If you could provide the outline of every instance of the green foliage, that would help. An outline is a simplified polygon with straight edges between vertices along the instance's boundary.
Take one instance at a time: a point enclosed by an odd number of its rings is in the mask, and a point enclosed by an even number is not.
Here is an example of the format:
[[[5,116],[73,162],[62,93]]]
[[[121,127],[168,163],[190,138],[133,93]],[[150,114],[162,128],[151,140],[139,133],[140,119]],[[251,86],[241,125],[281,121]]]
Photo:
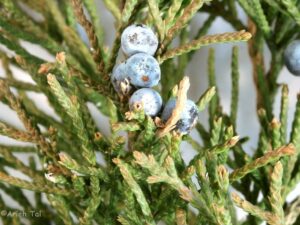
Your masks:
[[[127,225],[156,224],[161,221],[168,225],[214,225],[259,224],[264,221],[271,225],[298,224],[300,220],[299,197],[289,204],[285,198],[300,181],[300,95],[298,95],[291,133],[288,133],[288,84],[278,85],[277,78],[283,66],[283,51],[289,42],[300,36],[300,24],[299,1],[291,0],[148,0],[103,0],[104,4],[114,17],[116,33],[112,48],[105,46],[103,26],[93,0],[1,0],[0,5],[0,44],[6,48],[0,48],[0,57],[5,77],[0,79],[0,101],[16,112],[25,129],[17,128],[6,122],[0,120],[0,134],[15,140],[33,144],[28,146],[0,144],[0,188],[3,193],[16,201],[25,212],[41,210],[41,217],[25,217],[33,224],[88,224]],[[247,43],[253,68],[253,75],[257,92],[257,110],[260,124],[259,141],[252,157],[247,154],[243,146],[248,137],[239,137],[236,130],[239,96],[239,56],[238,47],[233,47],[231,69],[232,85],[230,115],[222,111],[216,80],[214,48],[210,48],[208,58],[208,74],[209,86],[196,103],[201,113],[207,106],[209,115],[209,129],[198,121],[196,129],[204,144],[199,143],[189,135],[180,135],[172,130],[187,96],[189,81],[184,72],[196,51],[205,46],[240,41]],[[161,65],[162,73],[161,87],[156,87],[166,101],[171,95],[179,100],[171,117],[164,125],[160,119],[146,116],[137,105],[133,111],[129,111],[128,96],[119,96],[113,89],[109,79],[120,49],[121,32],[131,23],[144,23],[154,28],[161,42],[155,56]],[[101,113],[109,118],[111,135],[105,136],[97,126],[86,104],[93,103]],[[44,94],[60,120],[55,119],[39,109],[27,95],[29,91]],[[22,40],[38,44],[56,57],[56,62],[48,62],[33,55],[23,47]],[[205,35],[217,17],[221,17],[237,31],[227,33]],[[20,209],[13,208],[0,197],[0,207],[3,224],[23,224],[22,218],[7,216],[4,212],[16,212]],[[209,16],[194,37],[190,37],[189,26],[193,17],[202,12]],[[188,142],[197,153],[187,165],[184,161],[180,151],[181,142]],[[16,80],[10,66],[15,66],[29,73],[36,84]],[[276,119],[273,113],[274,97],[280,87],[281,91],[280,117]],[[81,40],[76,28],[78,22],[85,30],[89,40],[89,47]],[[38,163],[31,157],[28,165],[16,157],[17,153],[29,153],[39,159]],[[249,213],[244,221],[237,221],[235,205]],[[238,7],[242,7],[248,17],[248,23],[244,24],[238,16]],[[264,45],[272,52],[270,66],[264,61]],[[36,20],[23,8],[28,8],[42,16],[43,20]],[[18,177],[8,172],[7,168],[16,170],[24,174],[28,179]],[[35,192],[32,202],[23,192],[23,188]],[[99,155],[103,157],[105,166],[96,159]],[[175,47],[172,43],[178,36],[179,44]],[[48,201],[44,201],[41,193],[45,193]],[[9,55],[7,49],[14,53]],[[188,206],[196,208],[196,212]]]

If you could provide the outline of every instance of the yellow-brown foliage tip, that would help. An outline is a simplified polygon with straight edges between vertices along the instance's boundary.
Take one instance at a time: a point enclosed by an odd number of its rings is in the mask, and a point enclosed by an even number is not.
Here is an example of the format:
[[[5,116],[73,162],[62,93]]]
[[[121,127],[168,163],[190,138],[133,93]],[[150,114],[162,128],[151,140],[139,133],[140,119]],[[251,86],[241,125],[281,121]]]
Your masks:
[[[65,63],[66,56],[65,52],[60,52],[56,54],[56,58],[57,62],[61,63]]]
[[[290,144],[280,149],[281,152],[287,155],[291,155],[295,154],[296,150],[295,146],[292,144]]]

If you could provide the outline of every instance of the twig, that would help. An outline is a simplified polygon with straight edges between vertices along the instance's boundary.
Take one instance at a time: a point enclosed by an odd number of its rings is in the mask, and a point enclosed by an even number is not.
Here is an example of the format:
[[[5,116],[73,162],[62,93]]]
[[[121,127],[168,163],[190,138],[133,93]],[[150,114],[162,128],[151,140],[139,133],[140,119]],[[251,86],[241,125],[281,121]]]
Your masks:
[[[241,168],[237,169],[234,170],[230,175],[230,181],[233,182],[240,179],[249,173],[267,164],[275,161],[279,159],[284,156],[288,156],[294,154],[296,150],[294,146],[291,143],[290,145],[284,146],[277,149],[273,151],[268,152],[263,156],[247,164]]]
[[[104,65],[105,67],[104,61],[104,57],[101,51],[97,37],[93,26],[89,20],[88,20],[84,14],[82,6],[80,0],[72,0],[73,7],[75,12],[75,14],[79,22],[85,29],[87,33],[89,40],[90,43],[92,47],[92,52],[94,60],[97,65],[97,68],[101,75],[104,70]],[[106,81],[109,78],[103,77]]]
[[[293,201],[287,208],[286,210],[285,223],[287,225],[291,225],[295,224],[296,221],[300,214],[300,197],[299,197]]]
[[[175,128],[176,124],[180,118],[182,112],[185,106],[185,105],[187,98],[187,92],[190,86],[189,79],[186,75],[182,80],[179,85],[179,88],[177,94],[176,101],[176,105],[172,112],[171,116],[170,117],[165,124],[165,126],[157,131],[157,136],[161,138],[162,137],[168,133],[170,131]]]
[[[39,192],[51,193],[56,194],[69,196],[76,195],[75,193],[70,190],[66,189],[59,188],[50,186],[49,184],[45,185],[43,184],[45,183],[32,183],[28,181],[23,180],[15,177],[10,176],[2,172],[0,172],[0,181],[3,182],[22,188],[34,191]]]
[[[237,206],[243,209],[247,212],[264,220],[271,225],[280,225],[280,223],[278,223],[278,217],[270,212],[265,211],[258,207],[245,200],[244,200],[237,195],[239,194],[233,193],[232,194],[232,199]]]
[[[252,37],[251,33],[250,33],[243,30],[242,31],[226,33],[213,35],[208,35],[192,41],[189,43],[180,46],[180,47],[172,49],[168,51],[164,54],[158,58],[159,62],[162,63],[166,60],[174,57],[180,55],[196,50],[203,46],[206,46],[211,44],[220,43],[234,42],[241,41],[247,41]]]

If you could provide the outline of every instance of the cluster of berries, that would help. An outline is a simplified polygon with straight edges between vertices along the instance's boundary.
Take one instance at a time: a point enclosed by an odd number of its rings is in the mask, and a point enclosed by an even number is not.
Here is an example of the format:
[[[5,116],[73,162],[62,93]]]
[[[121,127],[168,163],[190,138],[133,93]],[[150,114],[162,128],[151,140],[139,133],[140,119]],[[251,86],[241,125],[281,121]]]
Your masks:
[[[136,103],[141,103],[143,106],[144,113],[152,117],[157,116],[161,111],[163,104],[162,99],[159,93],[151,88],[159,83],[161,76],[161,72],[159,64],[153,56],[158,48],[158,38],[150,28],[141,24],[131,25],[124,30],[121,37],[121,46],[123,53],[128,57],[125,61],[114,67],[111,77],[111,81],[115,90],[122,95],[127,95],[131,93],[131,90],[136,90],[131,96],[129,100],[129,107],[131,111]],[[198,118],[198,109],[194,102],[190,100],[187,100],[185,107],[175,128],[182,134],[188,133],[194,126]],[[166,122],[171,116],[176,104],[176,98],[171,98],[166,104],[161,115],[162,122]]]

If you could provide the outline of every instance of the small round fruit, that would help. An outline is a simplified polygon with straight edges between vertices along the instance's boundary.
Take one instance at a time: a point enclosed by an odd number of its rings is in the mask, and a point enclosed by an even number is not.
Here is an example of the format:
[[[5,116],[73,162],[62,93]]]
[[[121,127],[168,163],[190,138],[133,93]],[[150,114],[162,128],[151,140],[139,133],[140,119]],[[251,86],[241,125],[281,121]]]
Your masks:
[[[138,87],[152,87],[158,84],[160,80],[161,74],[161,72],[159,64],[155,58],[151,56],[144,53],[139,53],[132,56],[126,60],[126,63],[127,73],[129,77],[131,85],[132,84]]]
[[[178,133],[185,134],[189,133],[191,129],[193,129],[197,122],[199,113],[198,107],[196,105],[192,100],[187,100],[184,108],[176,125],[176,130],[180,132]],[[176,105],[176,100],[175,98],[171,98],[166,104],[162,113],[162,121],[165,122],[170,118],[174,109]]]
[[[111,77],[111,81],[115,90],[120,94],[127,94],[130,92],[131,88],[131,87],[128,76],[127,77],[126,66],[125,62],[120,64],[114,67]]]
[[[123,32],[121,36],[121,46],[124,53],[128,56],[130,56],[137,53],[145,53],[150,55],[154,55],[157,49],[158,45],[158,41],[157,37],[152,30],[148,27],[142,24],[135,24],[126,28]]]
[[[284,58],[285,64],[288,69],[291,73],[295,75],[300,76],[300,40],[295,40],[289,44],[285,50],[284,54]]]
[[[137,103],[141,103],[145,114],[151,116],[155,116],[160,112],[162,105],[162,99],[159,93],[152,89],[148,88],[142,88],[133,93],[129,101],[129,106],[130,110],[134,110],[134,105]]]

